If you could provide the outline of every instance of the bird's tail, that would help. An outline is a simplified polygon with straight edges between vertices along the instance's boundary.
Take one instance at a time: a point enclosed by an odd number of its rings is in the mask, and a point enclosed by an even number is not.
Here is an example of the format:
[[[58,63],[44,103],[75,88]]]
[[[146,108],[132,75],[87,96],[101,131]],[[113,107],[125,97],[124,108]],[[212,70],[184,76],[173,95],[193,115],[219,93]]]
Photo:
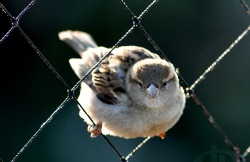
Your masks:
[[[60,40],[61,40],[67,44],[75,50],[81,57],[82,58],[70,58],[69,62],[72,68],[78,77],[80,78],[84,77],[87,72],[94,66],[95,66],[100,59],[110,50],[104,47],[98,47],[97,45],[91,36],[87,33],[79,31],[75,31],[67,30],[68,31],[63,31],[58,34]],[[88,85],[92,84],[92,76],[88,74],[85,81],[86,81]]]
[[[59,35],[59,39],[67,44],[71,47],[82,57],[83,52],[84,52],[89,48],[94,48],[98,47],[93,38],[87,33],[79,31],[66,30],[66,31],[59,32],[58,37]]]

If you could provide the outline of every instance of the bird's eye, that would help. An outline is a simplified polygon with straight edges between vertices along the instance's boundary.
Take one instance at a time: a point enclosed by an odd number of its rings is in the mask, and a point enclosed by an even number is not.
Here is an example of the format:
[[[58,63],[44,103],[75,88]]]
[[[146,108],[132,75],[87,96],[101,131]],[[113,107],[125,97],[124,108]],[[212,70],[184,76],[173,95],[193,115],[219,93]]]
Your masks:
[[[162,83],[162,86],[166,87],[168,83],[169,82],[165,81]]]
[[[141,82],[138,82],[139,89],[140,88],[144,87],[143,86]]]

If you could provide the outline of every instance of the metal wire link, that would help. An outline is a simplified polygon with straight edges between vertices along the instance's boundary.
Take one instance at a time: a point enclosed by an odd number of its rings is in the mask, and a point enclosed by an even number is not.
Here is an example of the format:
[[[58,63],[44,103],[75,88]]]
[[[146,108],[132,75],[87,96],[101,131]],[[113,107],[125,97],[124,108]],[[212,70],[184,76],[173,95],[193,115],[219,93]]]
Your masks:
[[[101,59],[71,88],[68,85],[60,75],[49,62],[30,39],[22,29],[19,25],[20,20],[29,10],[35,4],[37,0],[32,0],[21,12],[17,17],[13,17],[10,12],[6,9],[2,3],[0,3],[0,7],[5,14],[9,17],[12,25],[5,35],[0,39],[0,44],[5,41],[15,28],[22,34],[25,39],[47,66],[64,86],[67,90],[68,94],[65,99],[41,126],[21,149],[14,157],[10,162],[15,162],[20,156],[30,145],[35,139],[53,119],[71,98],[76,102],[89,118],[94,125],[96,124],[80,104],[75,96],[75,91],[79,86],[86,78],[105,58],[109,56],[112,51],[125,39],[132,33],[135,28],[139,28],[146,38],[156,50],[158,54],[168,61],[168,59],[159,47],[156,42],[152,39],[150,35],[142,25],[141,20],[145,14],[149,11],[150,8],[158,2],[157,0],[153,0],[146,8],[138,17],[134,14],[123,0],[119,0],[132,19],[133,23],[131,28],[118,40],[107,54]],[[178,71],[178,75],[181,82],[184,86],[186,90],[188,98],[192,98],[195,103],[202,111],[205,116],[222,138],[225,144],[234,152],[238,162],[245,162],[247,157],[250,152],[250,145],[245,152],[241,153],[239,148],[232,143],[232,142],[222,129],[217,123],[213,117],[205,107],[194,91],[194,88],[205,78],[208,73],[212,71],[216,66],[247,34],[250,29],[249,25],[238,38],[217,58],[191,86],[189,84]],[[122,162],[127,162],[147,141],[151,139],[151,137],[146,138],[125,157],[121,154],[113,144],[106,136],[102,134],[102,136],[104,139],[114,151]],[[238,0],[242,5],[248,14],[250,15],[250,10],[248,4],[243,0]]]

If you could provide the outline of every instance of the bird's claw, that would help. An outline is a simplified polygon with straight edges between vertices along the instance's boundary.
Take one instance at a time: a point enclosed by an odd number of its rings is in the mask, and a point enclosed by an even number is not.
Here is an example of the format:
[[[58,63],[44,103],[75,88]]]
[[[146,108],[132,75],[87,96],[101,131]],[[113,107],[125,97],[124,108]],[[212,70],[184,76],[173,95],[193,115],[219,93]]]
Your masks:
[[[94,138],[98,136],[98,135],[102,133],[102,123],[98,123],[95,125],[88,125],[88,132],[89,132],[91,137]]]
[[[166,134],[167,133],[163,132],[158,135],[161,139],[165,139],[166,135]]]

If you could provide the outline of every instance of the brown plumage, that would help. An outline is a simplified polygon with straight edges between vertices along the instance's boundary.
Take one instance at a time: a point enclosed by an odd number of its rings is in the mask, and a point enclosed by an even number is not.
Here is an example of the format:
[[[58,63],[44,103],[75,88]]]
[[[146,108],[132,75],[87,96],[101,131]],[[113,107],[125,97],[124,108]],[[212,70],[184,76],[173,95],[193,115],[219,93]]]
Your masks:
[[[96,69],[88,76],[81,86],[81,91],[78,100],[97,125],[96,127],[88,127],[92,137],[94,137],[101,133],[127,138],[131,138],[153,136],[158,136],[163,137],[165,132],[175,125],[181,116],[185,105],[185,95],[181,86],[180,88],[178,77],[172,64],[162,59],[157,55],[142,47],[134,46],[123,46],[114,49],[110,55],[100,63]],[[79,78],[83,77],[89,69],[93,67],[110,49],[103,47],[98,47],[89,34],[83,32],[70,30],[59,33],[59,38],[68,44],[80,54],[81,58],[77,58],[70,59],[70,65]],[[88,125],[92,124],[84,112],[80,109],[80,115]]]

